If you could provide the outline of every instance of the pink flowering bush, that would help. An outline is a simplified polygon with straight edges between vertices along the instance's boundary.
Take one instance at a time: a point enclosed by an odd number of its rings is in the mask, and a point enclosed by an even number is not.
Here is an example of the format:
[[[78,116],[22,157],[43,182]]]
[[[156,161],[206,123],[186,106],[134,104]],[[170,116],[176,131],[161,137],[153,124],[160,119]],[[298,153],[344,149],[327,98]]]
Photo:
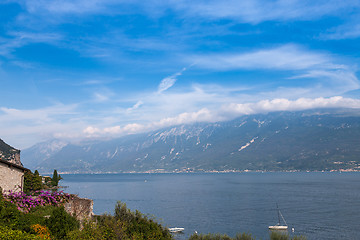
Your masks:
[[[34,196],[28,195],[23,192],[15,192],[9,191],[4,193],[4,198],[11,202],[11,203],[15,204],[20,211],[28,212],[33,208],[37,207],[38,206],[46,206],[48,205],[59,206],[67,202],[72,198],[70,194],[65,193],[62,191],[51,192],[49,191],[35,191]]]

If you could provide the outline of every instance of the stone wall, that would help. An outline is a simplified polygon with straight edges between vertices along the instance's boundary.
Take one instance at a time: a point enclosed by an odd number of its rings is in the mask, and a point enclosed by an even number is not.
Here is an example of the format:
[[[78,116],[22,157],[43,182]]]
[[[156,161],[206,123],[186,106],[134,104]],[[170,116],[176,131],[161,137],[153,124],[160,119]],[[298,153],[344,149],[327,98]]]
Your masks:
[[[65,210],[72,215],[74,215],[78,220],[83,221],[84,219],[88,219],[92,217],[94,215],[93,212],[93,200],[84,198],[81,198],[77,196],[74,196],[72,200],[65,204]]]
[[[0,186],[3,190],[3,191],[7,190],[18,191],[22,191],[23,189],[23,178],[24,172],[23,170],[8,164],[0,162]]]

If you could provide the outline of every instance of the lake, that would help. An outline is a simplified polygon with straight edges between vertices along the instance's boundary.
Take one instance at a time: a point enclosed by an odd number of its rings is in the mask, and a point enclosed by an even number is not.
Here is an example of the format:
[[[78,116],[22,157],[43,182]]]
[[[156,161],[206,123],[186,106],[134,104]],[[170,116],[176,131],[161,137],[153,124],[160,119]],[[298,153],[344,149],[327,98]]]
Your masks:
[[[112,213],[117,200],[124,201],[131,210],[137,209],[144,213],[155,216],[158,221],[169,227],[185,227],[184,234],[177,234],[176,239],[186,239],[195,231],[202,233],[225,233],[231,236],[244,232],[250,233],[258,239],[268,239],[268,225],[275,225],[278,221],[276,206],[277,202],[290,229],[295,228],[294,235],[305,235],[309,240],[322,239],[360,239],[360,173],[298,172],[291,173],[275,172],[249,172],[245,173],[216,173],[170,174],[73,174],[62,175],[61,185],[69,187],[64,191],[94,200],[94,214]]]

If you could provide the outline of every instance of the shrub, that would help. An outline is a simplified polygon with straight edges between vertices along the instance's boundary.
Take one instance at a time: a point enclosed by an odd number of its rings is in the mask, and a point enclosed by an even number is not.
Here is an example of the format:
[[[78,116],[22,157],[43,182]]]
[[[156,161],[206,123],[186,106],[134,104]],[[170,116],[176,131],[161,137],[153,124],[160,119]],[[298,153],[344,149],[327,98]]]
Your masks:
[[[64,207],[56,207],[52,212],[49,218],[45,220],[45,224],[48,228],[50,230],[51,234],[52,235],[59,239],[65,239],[68,233],[73,230],[79,228],[79,223],[76,219],[76,218],[72,216],[65,211]]]
[[[43,206],[40,205],[31,209],[30,211],[26,212],[20,211],[18,205],[10,199],[6,199],[0,194],[0,222],[4,231],[1,231],[0,239],[50,239],[50,234],[58,239],[64,239],[68,232],[78,228],[79,224],[76,219],[66,212],[63,206],[61,207],[51,205]],[[48,219],[45,218],[46,214],[50,216]]]
[[[304,236],[295,236],[291,239],[294,240],[305,240],[308,239]]]
[[[14,230],[8,227],[1,225],[0,226],[0,239],[5,240],[15,240],[13,239],[20,240],[39,240],[44,239],[38,236],[31,234],[18,230]]]
[[[306,240],[306,237],[302,236],[295,236],[291,238],[290,237],[287,232],[283,233],[282,232],[272,231],[270,235],[270,240],[291,240],[289,239],[294,240]]]
[[[270,235],[270,239],[273,240],[289,240],[289,236],[287,232],[285,233],[280,232],[276,231],[271,231]]]
[[[123,223],[122,225],[126,226],[126,231],[127,235],[133,238],[138,239],[171,239],[172,237],[169,231],[161,225],[154,220],[147,217],[138,211],[132,212],[128,209],[127,210],[126,204],[119,201],[115,208],[115,217],[114,215],[115,220],[119,221]]]
[[[49,229],[45,226],[43,226],[39,224],[35,224],[31,226],[34,231],[35,231],[38,236],[45,240],[51,240]]]
[[[190,236],[189,240],[232,240],[232,238],[225,234],[224,235],[218,234],[194,234]]]
[[[1,196],[0,197],[0,222],[4,225],[14,229],[25,230],[29,231],[30,229],[29,221],[28,220],[23,212],[19,211],[15,205],[9,201],[8,201]]]
[[[15,204],[19,210],[26,212],[28,212],[33,208],[37,207],[38,206],[44,206],[48,205],[59,206],[68,201],[71,199],[71,195],[67,194],[62,191],[57,192],[57,191],[52,192],[46,191],[38,191],[34,192],[35,196],[28,195],[23,192],[15,192],[9,191],[3,196],[7,199],[11,201],[10,202]]]
[[[110,239],[108,240],[117,239],[154,239],[163,240],[172,239],[171,235],[167,229],[163,227],[155,221],[145,216],[138,211],[132,212],[127,208],[125,203],[118,202],[115,208],[115,212],[114,216],[106,214],[101,215],[96,217],[96,222],[86,222],[83,229],[80,231],[74,231],[69,234],[70,239]]]
[[[243,233],[242,234],[238,233],[235,238],[235,240],[254,240],[256,239],[252,237],[251,234]]]
[[[69,240],[76,240],[81,239],[88,240],[92,240],[109,239],[104,235],[99,226],[99,225],[92,221],[86,221],[82,223],[83,228],[80,230],[81,229],[77,229],[68,233],[67,235]],[[116,238],[111,238],[114,239]]]
[[[241,233],[243,234],[238,233],[235,238],[232,238],[227,235],[213,234],[205,234],[207,235],[202,234],[198,235],[199,234],[194,234],[190,236],[189,240],[254,240],[256,239],[251,236],[251,234]],[[273,231],[270,235],[270,239],[273,240],[290,240],[289,234],[285,233],[277,232]],[[306,240],[306,238],[302,236],[296,236],[292,238],[290,239],[292,240]]]

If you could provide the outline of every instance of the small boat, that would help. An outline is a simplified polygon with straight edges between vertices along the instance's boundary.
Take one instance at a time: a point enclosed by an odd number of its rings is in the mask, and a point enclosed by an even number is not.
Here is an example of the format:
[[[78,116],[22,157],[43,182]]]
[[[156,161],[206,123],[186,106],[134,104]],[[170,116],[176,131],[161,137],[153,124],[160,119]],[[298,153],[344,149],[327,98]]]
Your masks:
[[[276,226],[269,226],[269,229],[272,230],[276,230],[283,231],[288,229],[288,226],[282,225],[283,226],[279,225],[274,225]]]
[[[276,230],[283,231],[288,229],[288,226],[285,220],[278,207],[278,204],[275,205],[277,205],[278,217],[278,224],[277,224],[274,226],[269,226],[269,230]],[[282,219],[285,225],[281,225],[280,219],[280,215]]]
[[[168,228],[168,230],[172,233],[179,233],[184,231],[184,228],[174,227],[172,228]]]

